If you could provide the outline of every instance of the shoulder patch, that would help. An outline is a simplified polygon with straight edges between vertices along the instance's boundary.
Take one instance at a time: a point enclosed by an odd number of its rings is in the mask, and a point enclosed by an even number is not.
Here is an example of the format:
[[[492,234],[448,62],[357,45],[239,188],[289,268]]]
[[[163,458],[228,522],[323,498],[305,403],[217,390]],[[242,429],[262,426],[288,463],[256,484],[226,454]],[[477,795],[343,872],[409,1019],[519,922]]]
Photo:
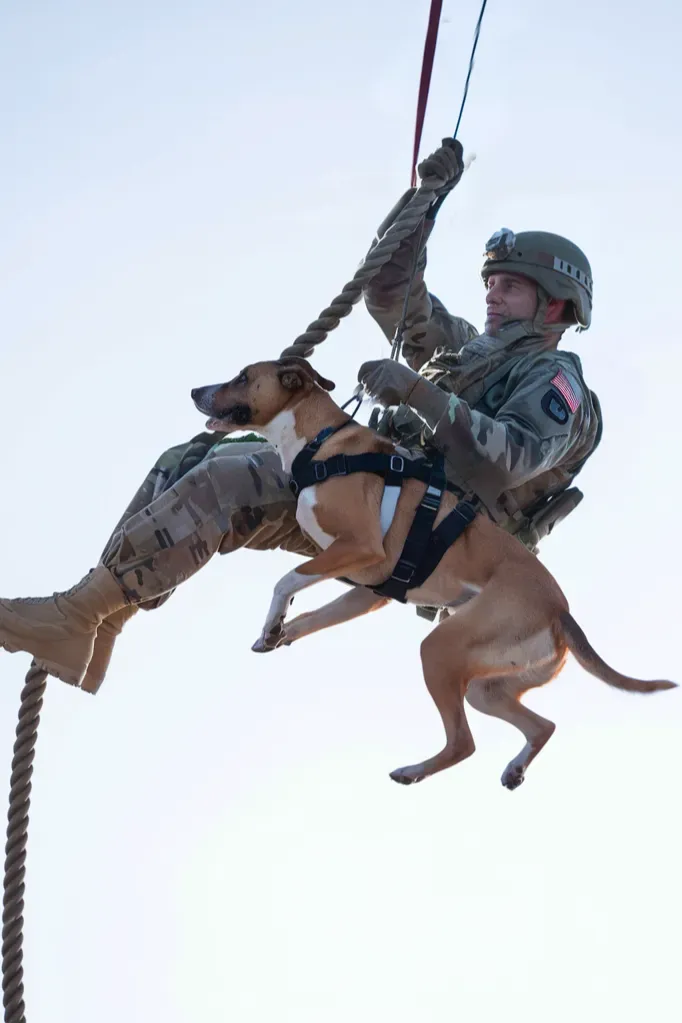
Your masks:
[[[543,395],[541,402],[541,406],[544,412],[553,420],[563,426],[568,421],[570,412],[567,401],[559,391],[552,388]]]
[[[554,376],[550,382],[553,387],[562,395],[571,413],[575,413],[580,404],[580,398],[576,393],[563,370],[559,370],[559,372]]]

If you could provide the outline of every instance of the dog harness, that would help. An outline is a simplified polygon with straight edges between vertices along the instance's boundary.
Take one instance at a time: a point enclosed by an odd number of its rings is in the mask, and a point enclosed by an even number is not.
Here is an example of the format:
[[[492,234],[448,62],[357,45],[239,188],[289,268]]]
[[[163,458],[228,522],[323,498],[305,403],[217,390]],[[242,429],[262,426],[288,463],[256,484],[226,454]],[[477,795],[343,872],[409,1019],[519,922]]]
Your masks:
[[[443,456],[433,449],[425,459],[411,460],[400,455],[376,452],[353,455],[338,454],[328,459],[313,461],[313,457],[327,439],[348,425],[350,421],[335,427],[326,427],[295,457],[291,470],[290,488],[296,497],[306,488],[333,478],[360,472],[372,473],[384,477],[386,486],[401,486],[405,479],[417,479],[426,484],[426,490],[417,509],[400,556],[391,576],[379,585],[371,588],[376,594],[405,603],[407,591],[421,586],[435,570],[448,549],[474,520],[480,506],[478,499],[460,501],[435,530],[433,529],[444,491],[452,488],[446,479]]]

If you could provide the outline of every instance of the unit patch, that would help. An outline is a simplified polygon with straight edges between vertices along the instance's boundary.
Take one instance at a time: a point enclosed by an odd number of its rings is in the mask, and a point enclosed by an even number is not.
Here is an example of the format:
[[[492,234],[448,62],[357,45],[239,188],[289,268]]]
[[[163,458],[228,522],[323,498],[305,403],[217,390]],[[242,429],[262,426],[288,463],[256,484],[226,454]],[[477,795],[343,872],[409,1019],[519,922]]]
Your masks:
[[[560,393],[552,388],[543,397],[541,401],[541,406],[544,412],[553,420],[563,426],[568,420],[570,413],[566,401]]]

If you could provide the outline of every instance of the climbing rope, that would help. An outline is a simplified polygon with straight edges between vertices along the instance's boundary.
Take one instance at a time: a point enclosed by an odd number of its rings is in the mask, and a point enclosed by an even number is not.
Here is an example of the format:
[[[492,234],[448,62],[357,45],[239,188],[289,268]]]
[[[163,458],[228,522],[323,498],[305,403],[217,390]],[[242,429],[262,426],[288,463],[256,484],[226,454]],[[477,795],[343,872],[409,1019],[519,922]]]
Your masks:
[[[365,288],[389,261],[404,240],[414,233],[428,210],[437,197],[435,192],[447,184],[447,179],[438,179],[434,176],[423,183],[383,237],[371,251],[353,277],[332,301],[293,343],[282,352],[281,357],[294,356],[308,358],[317,346],[325,340],[329,333],[339,325],[341,319],[349,315],[361,297]]]
[[[416,179],[416,167],[429,89],[432,68],[436,45],[442,0],[432,0],[424,57],[416,123],[413,156],[412,185]],[[391,358],[395,360],[399,359],[409,311],[409,303],[418,267],[425,224],[425,219],[421,224],[415,244],[414,255],[405,293],[401,316],[392,341]],[[468,94],[483,18],[488,0],[483,0],[474,32],[474,38],[461,103],[453,137],[457,138]],[[427,215],[433,220],[446,197],[444,193],[436,201]]]
[[[320,314],[292,344],[283,350],[280,357],[293,356],[308,358],[339,324],[341,319],[349,315],[367,286],[390,260],[402,242],[418,230],[420,240],[424,229],[424,219],[433,205],[434,216],[446,196],[447,179],[439,179],[434,175],[428,181],[424,180],[383,237],[369,253],[352,279]],[[393,340],[391,358],[399,357],[408,309],[410,295],[418,264],[420,245],[418,240],[415,250],[414,261],[406,292],[402,315]],[[459,129],[467,98],[483,18],[488,0],[483,0],[476,26],[463,95],[454,135],[455,139]],[[432,0],[425,52],[425,62],[432,61],[436,43],[437,28],[441,5],[440,0]],[[415,146],[421,136],[422,113],[420,120],[420,111],[426,102],[430,72],[426,76],[423,68],[415,138]]]
[[[47,673],[33,664],[29,670],[22,691],[11,772],[4,879],[2,949],[2,980],[5,1023],[26,1023],[23,977],[23,922],[26,854],[34,756],[41,711],[47,682]],[[403,241],[419,230],[421,239],[426,215],[433,208],[433,216],[447,194],[449,180],[434,175],[424,180],[391,226],[370,252],[352,279],[320,314],[282,353],[282,357],[295,356],[309,357],[359,301],[366,287],[390,260]],[[442,0],[432,0],[422,71],[415,136],[414,161],[416,165],[428,94]],[[409,297],[418,263],[420,244],[418,240],[412,274],[408,285],[403,313],[394,341],[392,357],[398,357],[407,315]],[[481,24],[487,1],[483,0],[475,35],[464,92],[454,137],[458,131],[466,101]],[[361,388],[356,388],[352,400],[361,403]]]
[[[32,773],[39,721],[47,680],[47,673],[33,664],[28,672],[22,692],[11,773],[4,880],[2,950],[3,997],[5,1023],[26,1023],[23,978],[23,938],[24,884]]]

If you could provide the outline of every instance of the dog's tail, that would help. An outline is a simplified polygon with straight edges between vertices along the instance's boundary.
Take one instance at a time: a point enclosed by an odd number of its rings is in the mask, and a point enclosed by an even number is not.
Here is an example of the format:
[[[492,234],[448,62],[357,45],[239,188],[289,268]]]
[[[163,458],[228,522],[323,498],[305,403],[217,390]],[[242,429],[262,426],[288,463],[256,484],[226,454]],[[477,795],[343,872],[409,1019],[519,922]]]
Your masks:
[[[631,678],[623,675],[611,668],[597,653],[590,644],[582,630],[570,613],[566,611],[560,614],[560,623],[565,640],[569,650],[584,669],[607,684],[621,690],[636,693],[649,693],[677,688],[677,683],[666,680],[654,680],[648,681]]]

